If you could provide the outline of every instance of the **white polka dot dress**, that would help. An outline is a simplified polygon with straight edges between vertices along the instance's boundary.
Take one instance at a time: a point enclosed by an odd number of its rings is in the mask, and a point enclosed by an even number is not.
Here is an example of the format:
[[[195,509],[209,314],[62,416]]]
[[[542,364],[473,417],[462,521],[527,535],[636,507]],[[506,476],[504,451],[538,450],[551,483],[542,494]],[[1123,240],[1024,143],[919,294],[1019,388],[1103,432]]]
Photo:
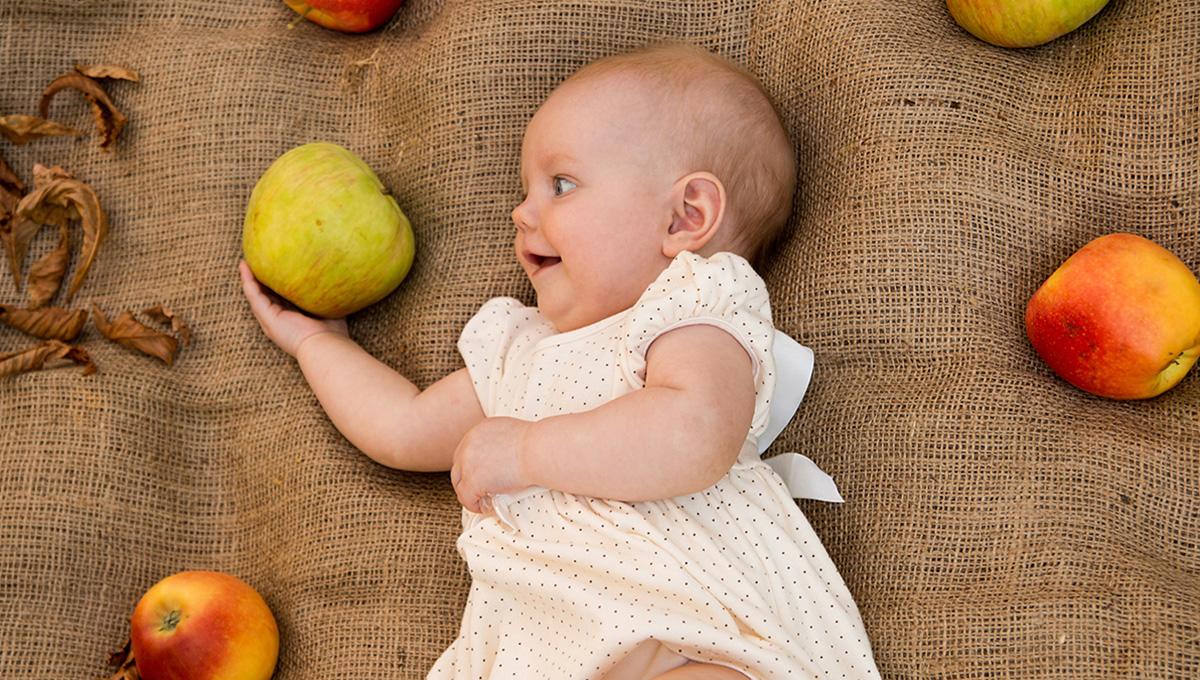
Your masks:
[[[746,260],[730,252],[704,257],[683,251],[630,309],[573,331],[559,334],[539,312],[511,298],[490,299],[465,327],[458,344],[486,415],[535,419],[590,409],[644,386],[646,349],[664,331],[690,324],[713,324],[730,332],[754,358],[756,409],[741,453],[730,472],[709,489],[691,496],[632,503],[599,499],[535,487],[494,499],[496,514],[479,515],[463,510],[463,531],[456,546],[469,567],[472,582],[459,636],[428,673],[431,679],[593,680],[625,673],[613,667],[640,643],[651,638],[687,658],[731,667],[754,679],[879,678],[858,609],[827,553],[780,478],[757,456],[757,438],[766,425],[774,382],[771,311],[765,285]]]

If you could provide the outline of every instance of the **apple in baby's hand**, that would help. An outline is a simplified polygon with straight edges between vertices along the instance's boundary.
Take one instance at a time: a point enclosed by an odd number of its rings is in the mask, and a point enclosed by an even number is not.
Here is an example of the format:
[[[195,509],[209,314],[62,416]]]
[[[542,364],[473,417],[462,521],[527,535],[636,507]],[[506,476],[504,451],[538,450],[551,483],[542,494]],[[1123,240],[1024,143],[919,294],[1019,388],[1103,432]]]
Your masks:
[[[248,202],[243,231],[243,250],[250,269],[260,282],[308,313],[325,318],[340,318],[373,304],[392,292],[406,276],[414,260],[415,246],[411,224],[373,170],[353,152],[332,143],[314,142],[293,148],[274,161],[255,184]]]
[[[1114,233],[1094,239],[1068,258],[1035,292],[1026,307],[1026,332],[1034,348],[1056,374],[1086,392],[1114,399],[1142,399],[1157,396],[1179,382],[1200,356],[1200,281],[1177,256],[1152,241],[1134,234]]]
[[[109,661],[121,667],[110,680],[269,680],[274,670],[278,656],[279,638],[276,622],[264,599],[250,586],[231,574],[209,571],[187,571],[168,576],[149,589],[138,602],[131,619],[130,644]]]
[[[348,33],[361,33],[371,31],[388,22],[403,4],[403,0],[284,0],[285,4],[306,19],[326,28]]]
[[[1106,5],[1109,0],[947,0],[948,11],[960,26],[982,40],[1001,47],[1030,47],[1040,45],[1068,33],[1088,21]]]

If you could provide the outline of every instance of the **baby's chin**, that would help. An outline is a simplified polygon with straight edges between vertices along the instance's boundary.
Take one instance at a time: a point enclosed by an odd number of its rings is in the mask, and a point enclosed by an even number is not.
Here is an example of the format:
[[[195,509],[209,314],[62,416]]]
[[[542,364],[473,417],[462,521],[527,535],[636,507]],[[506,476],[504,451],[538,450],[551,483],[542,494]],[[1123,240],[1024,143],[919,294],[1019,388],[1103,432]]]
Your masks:
[[[557,332],[564,332],[562,327],[564,323],[560,315],[555,313],[553,309],[549,308],[549,305],[544,304],[541,295],[536,296],[536,306],[540,314],[551,323]]]
[[[551,304],[546,304],[543,300],[541,296],[537,296],[537,308],[540,314],[551,323],[558,333],[564,333],[587,325],[591,321],[583,320],[573,319],[566,309],[556,308]]]

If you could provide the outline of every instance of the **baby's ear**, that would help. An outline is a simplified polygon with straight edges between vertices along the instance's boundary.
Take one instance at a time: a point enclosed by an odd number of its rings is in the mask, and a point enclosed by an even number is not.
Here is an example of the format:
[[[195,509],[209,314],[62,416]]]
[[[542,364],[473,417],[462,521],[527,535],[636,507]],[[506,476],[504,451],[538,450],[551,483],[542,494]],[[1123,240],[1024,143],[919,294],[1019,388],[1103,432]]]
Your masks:
[[[697,252],[712,239],[720,227],[725,210],[726,196],[724,186],[716,176],[708,172],[696,172],[687,175],[678,180],[672,188],[671,201],[671,221],[663,241],[663,255],[671,259],[684,250]]]

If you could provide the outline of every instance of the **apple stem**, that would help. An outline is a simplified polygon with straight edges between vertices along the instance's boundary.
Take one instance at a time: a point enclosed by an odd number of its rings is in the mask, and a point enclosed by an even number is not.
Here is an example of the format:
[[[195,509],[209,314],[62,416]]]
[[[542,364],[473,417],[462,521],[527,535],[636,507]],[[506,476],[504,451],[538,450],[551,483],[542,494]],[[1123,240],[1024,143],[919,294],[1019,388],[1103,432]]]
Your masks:
[[[289,23],[287,27],[288,30],[292,30],[299,23],[305,19],[308,13],[313,9],[309,4],[303,4],[299,16]]]
[[[172,610],[168,614],[159,630],[161,632],[169,632],[174,630],[181,620],[181,614],[179,610]]]

